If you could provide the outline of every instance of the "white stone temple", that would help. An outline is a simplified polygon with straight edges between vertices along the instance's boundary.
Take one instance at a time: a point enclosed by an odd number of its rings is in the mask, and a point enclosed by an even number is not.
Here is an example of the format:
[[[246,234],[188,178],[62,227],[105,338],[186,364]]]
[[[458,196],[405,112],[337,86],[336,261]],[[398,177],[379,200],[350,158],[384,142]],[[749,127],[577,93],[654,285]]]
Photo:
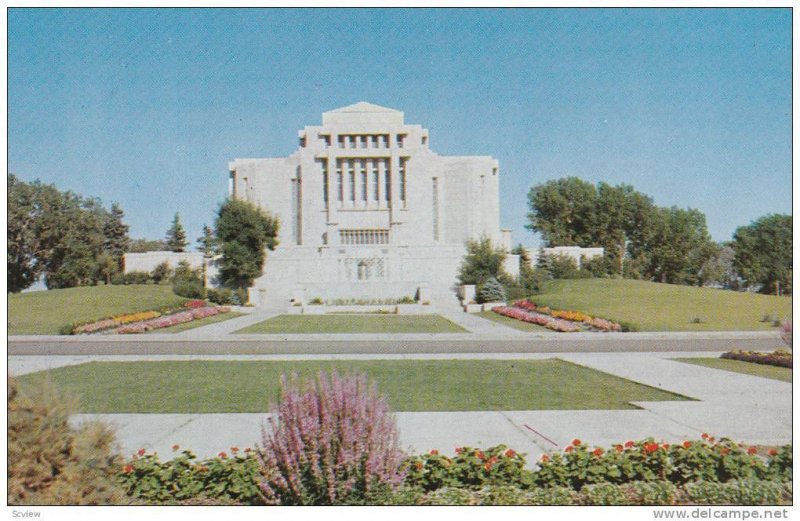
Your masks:
[[[268,254],[263,274],[250,290],[252,304],[288,306],[293,302],[305,303],[313,299],[397,299],[408,295],[436,303],[455,298],[456,273],[465,253],[465,241],[487,236],[496,244],[510,251],[511,231],[499,228],[499,161],[489,156],[441,156],[430,150],[428,129],[405,123],[403,112],[363,102],[323,113],[321,126],[308,126],[299,132],[299,149],[288,157],[237,159],[230,163],[230,195],[259,205],[280,218],[279,246]],[[513,275],[518,272],[518,256],[508,255],[506,270]]]

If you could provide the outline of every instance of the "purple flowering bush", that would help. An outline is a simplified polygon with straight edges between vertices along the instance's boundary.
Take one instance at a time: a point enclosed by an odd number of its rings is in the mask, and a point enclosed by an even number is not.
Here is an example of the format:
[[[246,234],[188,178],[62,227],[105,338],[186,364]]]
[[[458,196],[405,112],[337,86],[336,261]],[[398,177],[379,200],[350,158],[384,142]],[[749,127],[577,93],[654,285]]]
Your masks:
[[[274,409],[269,421],[271,429],[263,431],[263,448],[259,452],[263,478],[261,488],[267,503],[289,505],[362,504],[372,495],[394,490],[403,482],[404,473],[401,469],[405,456],[398,448],[398,436],[395,420],[384,398],[378,394],[376,387],[368,384],[365,375],[340,377],[335,371],[329,378],[321,371],[315,382],[302,386],[283,377],[280,404]]]

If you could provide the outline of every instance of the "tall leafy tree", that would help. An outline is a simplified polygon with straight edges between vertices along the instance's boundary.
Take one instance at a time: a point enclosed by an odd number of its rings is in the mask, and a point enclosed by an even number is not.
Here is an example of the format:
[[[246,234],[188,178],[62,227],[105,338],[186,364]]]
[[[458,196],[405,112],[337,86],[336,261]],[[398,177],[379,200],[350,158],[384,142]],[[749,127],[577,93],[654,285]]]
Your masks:
[[[27,288],[34,284],[41,274],[43,268],[37,256],[38,240],[35,234],[35,195],[30,185],[21,181],[13,174],[9,174],[7,180],[7,277],[8,291],[15,293]]]
[[[708,233],[704,214],[696,209],[683,209],[672,207],[659,209],[660,219],[656,225],[657,229],[656,238],[649,248],[650,257],[648,274],[654,279],[660,282],[678,284],[698,284],[699,274],[704,264],[716,253],[717,247]]]
[[[530,211],[527,216],[530,223],[525,228],[539,233],[548,246],[578,246],[587,247],[594,246],[593,223],[597,192],[593,185],[576,177],[569,177],[551,181],[532,187],[528,194]]]
[[[734,266],[741,277],[751,286],[760,286],[760,292],[780,295],[791,293],[792,263],[792,215],[771,214],[761,217],[749,225],[736,228],[731,246],[734,251]]]
[[[273,250],[278,244],[279,219],[249,202],[235,199],[228,199],[219,207],[215,223],[216,235],[219,242],[222,256],[219,263],[221,278],[224,284],[237,288],[243,288],[251,286],[254,280],[262,274],[267,250]]]
[[[171,226],[167,232],[166,237],[166,243],[169,250],[173,252],[184,252],[187,245],[186,234],[181,223],[179,213],[176,213]]]

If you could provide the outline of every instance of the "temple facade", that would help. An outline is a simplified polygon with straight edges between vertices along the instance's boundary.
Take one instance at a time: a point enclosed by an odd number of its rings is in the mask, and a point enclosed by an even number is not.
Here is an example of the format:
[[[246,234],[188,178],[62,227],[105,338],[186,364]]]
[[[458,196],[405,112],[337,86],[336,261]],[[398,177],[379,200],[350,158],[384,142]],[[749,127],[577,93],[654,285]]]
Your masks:
[[[249,291],[253,304],[282,306],[312,300],[388,300],[410,296],[435,302],[455,298],[458,268],[463,259],[467,240],[486,236],[499,246],[510,249],[511,231],[499,228],[499,163],[491,156],[442,156],[430,150],[428,130],[418,125],[405,124],[403,112],[364,102],[322,113],[322,124],[299,130],[299,149],[288,157],[237,159],[230,163],[230,196],[255,203],[280,218],[279,247],[268,254],[263,274]],[[506,269],[512,274],[518,271],[518,256],[508,256]]]

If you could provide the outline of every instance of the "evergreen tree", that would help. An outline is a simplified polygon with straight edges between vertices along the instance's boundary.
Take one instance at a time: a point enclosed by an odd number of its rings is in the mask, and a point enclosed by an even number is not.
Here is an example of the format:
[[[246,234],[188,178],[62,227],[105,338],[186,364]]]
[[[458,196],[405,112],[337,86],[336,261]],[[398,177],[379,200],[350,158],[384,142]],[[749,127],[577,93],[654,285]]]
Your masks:
[[[217,240],[211,227],[204,225],[203,228],[203,235],[197,239],[198,245],[198,250],[203,253],[204,259],[210,259],[215,255],[217,247]]]
[[[509,277],[503,270],[503,265],[506,255],[502,248],[495,248],[490,238],[484,236],[478,240],[469,240],[467,243],[467,253],[459,269],[458,277],[461,284],[477,285],[481,284],[492,277],[502,280],[508,281]]]
[[[104,230],[105,241],[104,245],[105,251],[117,264],[120,269],[124,269],[123,262],[123,256],[130,246],[131,241],[128,235],[129,227],[123,221],[124,213],[117,202],[112,203],[109,217],[104,226]]]
[[[176,213],[171,226],[166,235],[166,243],[169,250],[173,252],[184,252],[187,245],[186,234],[180,221],[179,213]]]

